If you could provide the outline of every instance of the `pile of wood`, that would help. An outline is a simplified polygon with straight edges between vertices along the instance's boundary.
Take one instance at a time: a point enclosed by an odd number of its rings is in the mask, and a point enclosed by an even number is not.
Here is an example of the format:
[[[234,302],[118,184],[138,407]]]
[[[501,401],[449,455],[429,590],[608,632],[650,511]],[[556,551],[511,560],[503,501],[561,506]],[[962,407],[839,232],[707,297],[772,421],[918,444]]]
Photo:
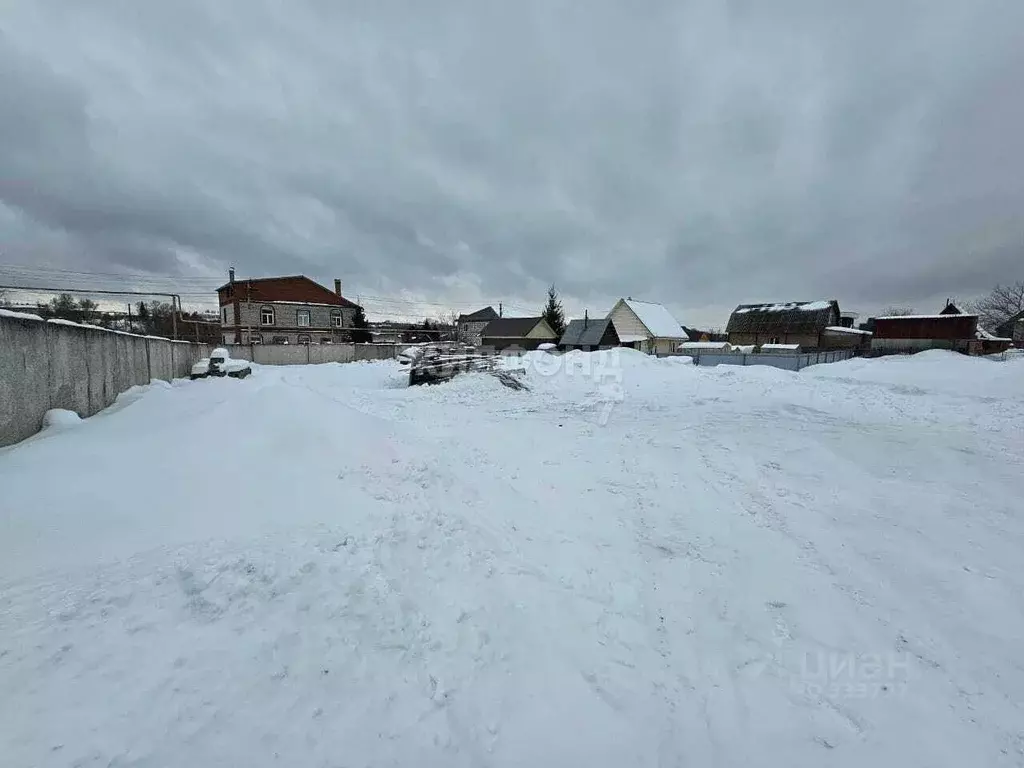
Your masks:
[[[425,345],[416,349],[411,355],[409,361],[410,367],[409,382],[410,386],[441,383],[450,380],[460,373],[471,372],[480,372],[493,375],[506,386],[515,389],[526,389],[526,385],[511,372],[499,369],[500,358],[495,355],[484,355],[476,352],[473,348],[460,345]]]

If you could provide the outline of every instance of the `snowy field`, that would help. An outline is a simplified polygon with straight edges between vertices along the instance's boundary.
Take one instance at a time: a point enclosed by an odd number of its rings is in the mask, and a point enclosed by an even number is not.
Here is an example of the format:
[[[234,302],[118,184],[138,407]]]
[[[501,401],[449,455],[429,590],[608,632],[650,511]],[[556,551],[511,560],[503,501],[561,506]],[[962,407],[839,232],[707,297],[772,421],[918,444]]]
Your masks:
[[[179,382],[127,392],[114,407],[84,422],[59,417],[39,436],[0,452],[0,765],[7,766],[781,766],[1024,766],[1024,361],[995,362],[935,352],[911,358],[850,361],[793,373],[767,368],[702,368],[625,352],[527,358],[528,392],[512,392],[487,375],[468,375],[437,387],[404,388],[405,371],[393,362],[258,369],[250,379]]]

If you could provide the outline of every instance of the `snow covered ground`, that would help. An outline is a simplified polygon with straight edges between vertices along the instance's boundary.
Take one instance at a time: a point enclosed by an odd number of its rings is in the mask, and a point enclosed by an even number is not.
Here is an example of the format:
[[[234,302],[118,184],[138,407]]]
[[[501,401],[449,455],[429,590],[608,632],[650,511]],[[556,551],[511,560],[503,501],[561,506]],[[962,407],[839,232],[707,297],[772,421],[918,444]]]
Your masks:
[[[405,370],[392,362],[257,369],[252,377],[153,385],[124,394],[113,408],[79,423],[58,413],[41,435],[0,452],[0,761],[3,766],[865,766],[1021,766],[1024,755],[1024,359],[1002,363],[931,352],[911,358],[856,360],[792,373],[765,367],[702,368],[625,352],[527,357],[528,393],[509,390],[487,375],[468,375],[436,387],[404,388]]]

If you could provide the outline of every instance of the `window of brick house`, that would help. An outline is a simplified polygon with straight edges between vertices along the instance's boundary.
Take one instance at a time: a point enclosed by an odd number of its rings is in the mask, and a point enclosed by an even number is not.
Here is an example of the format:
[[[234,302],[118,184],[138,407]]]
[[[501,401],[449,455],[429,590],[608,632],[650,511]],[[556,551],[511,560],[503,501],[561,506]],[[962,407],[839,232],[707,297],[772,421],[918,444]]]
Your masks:
[[[333,310],[331,316],[332,327],[340,328],[343,327],[343,314],[338,310]]]
[[[311,341],[311,338],[309,334],[299,334],[297,340],[298,344],[310,345]]]
[[[275,325],[275,312],[273,307],[265,306],[261,308],[261,325]]]
[[[221,313],[222,311],[222,322],[223,324],[227,324],[227,307],[223,307]]]
[[[310,310],[297,310],[297,327],[310,327]]]
[[[288,340],[286,336],[272,336],[272,344],[288,344]]]

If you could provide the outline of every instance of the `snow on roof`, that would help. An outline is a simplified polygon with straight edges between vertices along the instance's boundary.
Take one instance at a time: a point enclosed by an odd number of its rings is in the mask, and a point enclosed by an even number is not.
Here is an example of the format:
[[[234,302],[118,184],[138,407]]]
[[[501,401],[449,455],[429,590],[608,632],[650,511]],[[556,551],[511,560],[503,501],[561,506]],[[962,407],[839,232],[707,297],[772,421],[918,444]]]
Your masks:
[[[857,334],[860,335],[873,335],[872,332],[843,326],[829,326],[824,329],[831,332]]]
[[[940,320],[959,321],[965,318],[976,318],[978,315],[956,314],[935,314],[931,315],[893,315],[876,317],[875,320]]]
[[[649,337],[643,335],[627,334],[623,334],[618,336],[621,343],[632,343],[647,340]]]
[[[623,299],[625,303],[634,313],[654,338],[664,338],[688,340],[688,336],[668,310],[661,304],[630,299]]]
[[[0,317],[6,317],[16,319],[41,321],[44,319],[38,315],[14,311],[12,310],[0,309]]]
[[[800,345],[798,344],[761,344],[761,350],[787,350],[785,351],[800,350]]]
[[[1003,337],[997,337],[984,328],[979,326],[976,332],[976,338],[986,341],[1010,342],[1014,339]]]
[[[813,301],[811,302],[792,302],[772,304],[766,304],[736,308],[735,313],[742,314],[753,312],[778,312],[795,310],[804,311],[820,311],[829,309],[832,303],[828,301]]]

